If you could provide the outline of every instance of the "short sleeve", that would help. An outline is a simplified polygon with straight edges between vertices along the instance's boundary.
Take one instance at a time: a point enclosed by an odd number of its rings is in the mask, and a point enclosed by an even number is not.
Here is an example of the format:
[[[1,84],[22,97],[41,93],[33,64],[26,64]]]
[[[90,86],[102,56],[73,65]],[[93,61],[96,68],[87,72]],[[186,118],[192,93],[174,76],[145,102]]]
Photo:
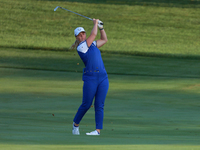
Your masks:
[[[95,41],[92,43],[96,46],[97,46],[97,42]]]
[[[84,53],[86,53],[87,52],[89,48],[86,41],[84,41],[80,43],[77,48],[77,51]],[[94,44],[94,46],[97,46],[97,42],[95,41],[94,40],[92,44]]]
[[[78,51],[84,53],[86,53],[87,52],[89,48],[88,49],[87,43],[88,42],[84,41],[78,45],[77,50]]]

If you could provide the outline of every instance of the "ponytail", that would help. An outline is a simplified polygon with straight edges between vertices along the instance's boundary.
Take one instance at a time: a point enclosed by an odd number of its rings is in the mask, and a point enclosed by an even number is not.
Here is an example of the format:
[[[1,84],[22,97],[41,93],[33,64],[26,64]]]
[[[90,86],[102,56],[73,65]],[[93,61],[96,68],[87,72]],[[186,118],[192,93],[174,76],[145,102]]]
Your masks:
[[[78,47],[76,46],[78,46],[80,42],[77,40],[72,44],[73,45],[69,48],[72,49],[72,50],[76,48]]]

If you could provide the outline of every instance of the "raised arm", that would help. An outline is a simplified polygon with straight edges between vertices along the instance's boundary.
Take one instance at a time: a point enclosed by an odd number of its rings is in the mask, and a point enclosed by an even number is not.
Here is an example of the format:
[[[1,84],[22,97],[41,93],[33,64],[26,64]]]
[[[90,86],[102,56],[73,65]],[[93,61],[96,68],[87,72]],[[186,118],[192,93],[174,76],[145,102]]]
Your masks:
[[[95,39],[97,34],[98,28],[97,29],[98,25],[98,20],[100,19],[93,19],[94,26],[92,30],[90,35],[86,40],[88,46],[89,48]]]
[[[101,38],[98,40],[97,41],[97,47],[99,48],[105,44],[108,40],[107,41],[107,36],[105,30],[102,28],[104,27],[98,29],[100,29]]]

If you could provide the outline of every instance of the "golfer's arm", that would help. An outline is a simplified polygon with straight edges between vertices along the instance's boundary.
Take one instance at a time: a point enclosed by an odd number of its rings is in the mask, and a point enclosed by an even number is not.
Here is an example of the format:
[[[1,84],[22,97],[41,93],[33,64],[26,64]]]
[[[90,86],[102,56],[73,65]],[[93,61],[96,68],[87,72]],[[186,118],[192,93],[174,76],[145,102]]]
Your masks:
[[[95,24],[92,30],[90,35],[86,40],[88,46],[89,48],[95,39],[97,34],[98,29],[97,28],[97,24]]]
[[[99,48],[105,44],[108,40],[107,41],[107,36],[105,30],[103,29],[104,30],[100,30],[101,36],[102,37],[98,40],[97,41],[97,47]]]

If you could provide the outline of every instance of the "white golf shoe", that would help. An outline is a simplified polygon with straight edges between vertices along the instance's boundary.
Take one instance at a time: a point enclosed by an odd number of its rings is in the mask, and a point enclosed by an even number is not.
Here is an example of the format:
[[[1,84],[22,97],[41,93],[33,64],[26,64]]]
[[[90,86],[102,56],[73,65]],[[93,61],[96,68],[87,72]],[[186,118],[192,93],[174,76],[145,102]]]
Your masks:
[[[72,134],[75,135],[80,135],[79,128],[80,127],[75,127],[74,122],[73,123]]]
[[[99,132],[95,130],[96,131],[89,132],[91,133],[86,133],[86,135],[100,135],[100,133]]]

